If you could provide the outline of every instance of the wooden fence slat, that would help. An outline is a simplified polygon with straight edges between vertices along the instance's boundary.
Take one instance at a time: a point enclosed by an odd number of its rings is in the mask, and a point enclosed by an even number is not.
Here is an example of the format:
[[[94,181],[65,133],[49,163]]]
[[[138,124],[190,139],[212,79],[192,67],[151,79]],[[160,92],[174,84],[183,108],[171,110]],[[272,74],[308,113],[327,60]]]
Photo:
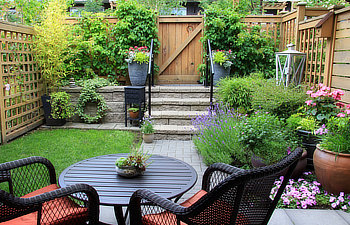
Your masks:
[[[340,30],[336,31],[336,37],[339,38],[345,38],[350,37],[350,29],[343,29],[344,30]],[[350,26],[348,27],[350,28]]]
[[[333,67],[333,75],[338,75],[350,77],[350,64],[334,64]],[[350,85],[348,85],[349,87],[350,89]]]
[[[349,63],[350,61],[350,52],[348,51],[340,51],[338,52],[334,52],[334,63]]]
[[[337,39],[336,39],[335,44],[335,48],[336,52],[338,50],[350,50],[350,36],[349,38]]]
[[[349,83],[350,85],[350,77],[333,76],[332,75],[331,87],[343,89],[345,89],[349,90],[350,86]]]

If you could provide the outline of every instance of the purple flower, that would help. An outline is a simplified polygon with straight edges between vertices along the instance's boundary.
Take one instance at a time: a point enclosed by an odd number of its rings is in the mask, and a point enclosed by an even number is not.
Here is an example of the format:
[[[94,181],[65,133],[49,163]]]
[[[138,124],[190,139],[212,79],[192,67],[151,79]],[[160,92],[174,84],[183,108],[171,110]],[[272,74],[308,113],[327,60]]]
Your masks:
[[[336,203],[332,203],[331,206],[332,208],[336,208],[337,206],[337,204]]]

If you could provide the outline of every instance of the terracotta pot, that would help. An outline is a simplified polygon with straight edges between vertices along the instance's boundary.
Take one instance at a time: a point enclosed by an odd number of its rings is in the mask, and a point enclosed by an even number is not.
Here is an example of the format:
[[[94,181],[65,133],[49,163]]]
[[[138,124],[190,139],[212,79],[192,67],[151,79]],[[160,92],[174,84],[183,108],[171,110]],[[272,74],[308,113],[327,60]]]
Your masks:
[[[139,111],[136,112],[130,111],[129,110],[129,114],[130,118],[137,119],[139,116]]]
[[[154,133],[150,134],[143,134],[143,139],[145,143],[152,143],[154,139]]]
[[[314,154],[314,162],[315,172],[318,180],[326,191],[336,194],[340,193],[338,192],[350,193],[350,154],[337,153],[330,151],[321,149],[318,145]]]
[[[295,179],[299,178],[301,174],[305,171],[307,164],[307,152],[305,151],[303,151],[303,153],[296,166],[290,178]],[[253,166],[254,167],[256,168],[266,166],[262,159],[257,156],[253,155],[251,158],[251,162]],[[287,172],[287,170],[285,170],[281,172],[281,176],[286,174]]]

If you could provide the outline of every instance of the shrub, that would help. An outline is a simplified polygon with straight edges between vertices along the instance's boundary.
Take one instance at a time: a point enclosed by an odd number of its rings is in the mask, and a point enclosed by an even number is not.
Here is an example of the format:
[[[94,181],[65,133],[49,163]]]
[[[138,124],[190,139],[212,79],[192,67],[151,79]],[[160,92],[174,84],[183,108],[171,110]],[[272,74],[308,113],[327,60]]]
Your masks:
[[[232,7],[227,7],[223,8],[220,4],[211,4],[205,11],[206,14],[205,19],[206,28],[202,40],[205,46],[208,38],[211,42],[212,49],[231,49],[233,53],[234,57],[228,59],[233,62],[231,69],[231,71],[237,75],[241,76],[249,74],[252,72],[261,71],[268,71],[264,74],[270,77],[274,74],[275,57],[274,52],[278,50],[274,48],[275,44],[272,38],[265,32],[261,32],[260,27],[254,27],[247,31],[244,24],[241,23],[241,15],[237,14]]]
[[[77,80],[82,78],[87,79],[93,78],[96,75],[108,76],[114,80],[119,76],[123,76],[127,75],[127,64],[125,61],[126,52],[130,46],[150,46],[151,39],[154,39],[154,49],[156,54],[159,44],[157,37],[157,32],[156,13],[137,3],[136,0],[120,1],[117,8],[111,15],[116,17],[118,21],[114,24],[109,23],[105,18],[106,14],[102,13],[90,14],[92,13],[83,13],[83,17],[79,20],[79,23],[74,25],[74,28],[70,35],[70,47],[69,58],[66,62],[67,69],[71,72],[71,76]]]
[[[297,87],[293,87],[291,84],[289,87],[285,87],[282,85],[276,85],[275,80],[265,80],[262,85],[256,85],[252,99],[252,108],[256,110],[261,108],[264,110],[276,115],[281,118],[287,118],[291,115],[297,112],[297,111],[304,103],[307,97],[304,93],[303,88]]]
[[[75,110],[71,102],[70,96],[68,93],[64,92],[56,92],[50,94],[51,98],[51,100],[50,100],[52,112],[51,111],[52,118],[57,119],[66,119],[74,115],[75,114]]]
[[[238,108],[247,111],[253,110],[256,111],[263,110],[269,112],[282,118],[287,118],[292,114],[296,113],[299,108],[303,105],[307,97],[304,93],[302,88],[291,86],[287,87],[276,85],[275,80],[270,80],[262,79],[260,74],[253,74],[252,76],[243,78],[230,78],[222,80],[219,84],[219,86],[216,92],[216,96],[218,100],[226,103],[230,107]]]
[[[271,115],[267,112],[256,112],[249,117],[243,117],[239,140],[242,144],[246,151],[250,152],[262,159],[263,159],[265,164],[269,165],[281,160],[281,159],[287,155],[287,149],[293,150],[297,147],[297,143],[295,140],[294,134],[285,129],[285,124],[277,116]]]

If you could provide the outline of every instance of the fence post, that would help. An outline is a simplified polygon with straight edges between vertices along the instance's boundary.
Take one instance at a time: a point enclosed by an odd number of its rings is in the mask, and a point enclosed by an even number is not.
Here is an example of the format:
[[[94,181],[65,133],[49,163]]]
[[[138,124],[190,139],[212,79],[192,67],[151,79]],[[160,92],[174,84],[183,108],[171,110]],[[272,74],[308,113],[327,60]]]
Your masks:
[[[305,19],[305,12],[307,3],[305,2],[299,2],[297,5],[297,14],[296,18],[295,35],[295,41],[296,49],[299,50],[299,41],[300,43],[299,36],[300,38],[299,31],[299,23]]]
[[[279,46],[279,50],[281,51],[285,50],[283,49],[284,47],[284,43],[285,33],[284,29],[285,31],[285,24],[283,23],[283,19],[284,15],[288,13],[288,11],[283,11],[279,12],[279,15],[281,15],[280,27],[280,31],[279,40],[280,41]]]

